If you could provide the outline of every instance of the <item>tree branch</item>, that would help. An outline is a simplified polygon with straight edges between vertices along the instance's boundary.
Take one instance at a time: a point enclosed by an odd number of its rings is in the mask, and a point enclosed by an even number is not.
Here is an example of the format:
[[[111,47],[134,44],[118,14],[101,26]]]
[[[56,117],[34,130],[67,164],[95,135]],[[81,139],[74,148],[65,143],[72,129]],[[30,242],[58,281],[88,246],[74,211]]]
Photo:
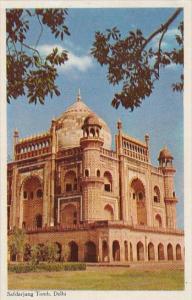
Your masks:
[[[35,49],[37,47],[43,32],[43,26],[41,22],[38,14],[36,14],[38,20],[41,27],[41,30],[38,38],[35,45]]]
[[[182,8],[178,8],[173,14],[166,22],[167,23],[162,24],[161,27],[151,34],[146,40],[143,46],[142,47],[141,51],[143,51],[143,50],[150,41],[157,35],[162,32],[167,31],[167,30],[169,26],[176,18],[182,11]]]

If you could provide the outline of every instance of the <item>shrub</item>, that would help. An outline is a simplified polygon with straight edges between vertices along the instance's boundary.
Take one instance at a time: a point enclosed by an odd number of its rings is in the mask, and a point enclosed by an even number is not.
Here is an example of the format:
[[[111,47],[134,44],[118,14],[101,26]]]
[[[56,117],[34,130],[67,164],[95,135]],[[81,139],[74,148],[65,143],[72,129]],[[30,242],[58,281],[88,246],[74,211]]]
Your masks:
[[[77,263],[79,262],[74,263],[68,262],[70,263],[50,263],[42,262],[38,264],[28,264],[30,263],[23,264],[25,263],[19,264],[9,264],[8,267],[8,271],[10,272],[19,273],[38,272],[45,271],[49,272],[60,271],[75,271],[86,270],[86,264],[84,263]]]
[[[47,242],[46,244],[40,244],[32,246],[31,251],[31,261],[33,264],[37,264],[41,261],[45,261],[52,262],[57,261],[59,258],[59,248],[57,244],[55,243],[51,243]]]
[[[41,263],[38,265],[38,269],[41,270],[50,272],[53,271],[71,271],[82,270],[86,270],[86,264],[84,263]]]
[[[8,271],[11,272],[18,273],[22,273],[35,272],[37,270],[35,265],[29,264],[9,264],[8,267]]]

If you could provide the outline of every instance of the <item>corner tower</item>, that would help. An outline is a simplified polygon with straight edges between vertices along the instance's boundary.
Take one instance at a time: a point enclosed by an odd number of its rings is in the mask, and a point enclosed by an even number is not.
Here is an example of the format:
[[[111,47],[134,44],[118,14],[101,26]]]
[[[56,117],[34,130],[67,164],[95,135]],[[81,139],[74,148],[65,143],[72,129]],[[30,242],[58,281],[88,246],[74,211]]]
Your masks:
[[[83,131],[83,136],[80,140],[80,145],[82,149],[83,153],[82,164],[82,183],[83,205],[83,220],[88,222],[101,219],[100,217],[101,213],[101,194],[103,186],[103,180],[101,176],[101,171],[100,150],[104,143],[104,140],[100,136],[100,132],[102,127],[96,115],[91,113],[85,120],[82,127]]]
[[[164,186],[165,198],[164,198],[166,210],[166,224],[168,228],[176,228],[176,203],[178,202],[175,194],[174,185],[174,175],[176,171],[173,165],[173,157],[167,147],[164,147],[160,152],[158,160],[159,160],[159,168],[161,169],[164,176]]]

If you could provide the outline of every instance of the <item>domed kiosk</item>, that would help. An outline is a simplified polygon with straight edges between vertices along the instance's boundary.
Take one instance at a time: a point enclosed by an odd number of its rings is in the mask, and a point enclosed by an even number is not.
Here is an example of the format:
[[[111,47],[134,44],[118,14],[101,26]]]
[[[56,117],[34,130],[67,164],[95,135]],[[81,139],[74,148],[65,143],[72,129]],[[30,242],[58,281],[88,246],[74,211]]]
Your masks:
[[[104,141],[104,148],[109,149],[111,148],[111,141],[112,141],[110,129],[101,117],[97,116],[82,100],[79,93],[76,100],[71,106],[69,106],[66,110],[60,117],[56,119],[57,141],[59,149],[64,148],[62,149],[76,147],[80,146],[80,140],[83,136],[83,132],[82,127],[86,118],[91,115],[94,115],[98,120],[101,126],[101,137]]]

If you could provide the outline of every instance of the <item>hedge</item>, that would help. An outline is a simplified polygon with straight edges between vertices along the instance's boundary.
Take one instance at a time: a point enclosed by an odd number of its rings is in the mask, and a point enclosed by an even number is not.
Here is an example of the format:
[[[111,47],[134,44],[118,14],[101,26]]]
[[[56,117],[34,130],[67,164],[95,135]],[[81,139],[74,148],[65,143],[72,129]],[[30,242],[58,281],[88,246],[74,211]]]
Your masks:
[[[73,271],[86,270],[86,264],[84,263],[49,263],[41,262],[43,263],[35,264],[24,263],[10,264],[8,266],[8,271],[10,272],[19,273],[38,272],[45,271],[49,272],[56,271]]]

